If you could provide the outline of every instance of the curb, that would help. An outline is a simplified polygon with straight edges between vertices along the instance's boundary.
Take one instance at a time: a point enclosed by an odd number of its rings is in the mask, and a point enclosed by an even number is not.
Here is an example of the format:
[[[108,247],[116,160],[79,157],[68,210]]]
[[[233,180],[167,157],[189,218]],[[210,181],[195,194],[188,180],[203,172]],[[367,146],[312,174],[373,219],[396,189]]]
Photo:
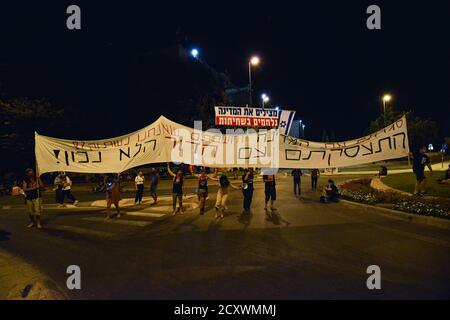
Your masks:
[[[431,216],[422,216],[417,214],[409,213],[392,209],[375,206],[352,201],[343,199],[340,199],[340,203],[341,202],[361,207],[368,209],[372,209],[375,213],[383,215],[387,215],[393,218],[410,222],[414,223],[418,223],[440,228],[450,230],[450,220],[448,220]],[[383,213],[379,212],[382,211]]]
[[[33,266],[23,260],[19,256],[13,255],[0,248],[0,272],[2,276],[0,284],[0,300],[67,300],[69,297],[57,284],[48,277]],[[31,289],[26,297],[22,297],[22,292],[25,287],[31,285]]]

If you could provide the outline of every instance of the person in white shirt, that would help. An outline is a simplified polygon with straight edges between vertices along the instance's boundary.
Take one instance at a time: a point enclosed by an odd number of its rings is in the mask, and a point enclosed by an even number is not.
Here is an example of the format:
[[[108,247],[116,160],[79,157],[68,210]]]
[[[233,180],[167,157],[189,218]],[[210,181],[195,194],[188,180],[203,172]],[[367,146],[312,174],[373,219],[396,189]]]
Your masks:
[[[142,171],[139,171],[139,172],[135,179],[136,193],[135,200],[135,204],[140,204],[142,200],[144,189],[144,181],[145,179]]]
[[[75,206],[78,202],[78,200],[72,195],[71,190],[72,182],[69,177],[65,174],[64,173],[61,177],[62,190],[61,203],[59,204],[63,205],[64,199],[67,197]]]

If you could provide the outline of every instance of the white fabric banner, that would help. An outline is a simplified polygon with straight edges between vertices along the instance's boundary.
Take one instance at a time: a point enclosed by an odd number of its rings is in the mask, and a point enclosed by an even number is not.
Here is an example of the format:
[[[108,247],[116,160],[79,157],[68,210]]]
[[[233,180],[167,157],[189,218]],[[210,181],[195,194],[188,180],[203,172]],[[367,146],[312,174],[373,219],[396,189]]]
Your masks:
[[[362,138],[344,142],[324,143],[306,141],[280,134],[279,129],[252,131],[230,130],[224,135],[218,129],[203,131],[199,128],[190,128],[171,121],[162,116],[157,121],[142,129],[124,136],[108,139],[92,141],[58,139],[35,134],[35,151],[39,173],[58,171],[90,173],[119,173],[137,166],[153,163],[176,162],[213,167],[240,167],[287,168],[327,168],[348,166],[408,156],[409,151],[406,120],[405,116],[381,131]]]

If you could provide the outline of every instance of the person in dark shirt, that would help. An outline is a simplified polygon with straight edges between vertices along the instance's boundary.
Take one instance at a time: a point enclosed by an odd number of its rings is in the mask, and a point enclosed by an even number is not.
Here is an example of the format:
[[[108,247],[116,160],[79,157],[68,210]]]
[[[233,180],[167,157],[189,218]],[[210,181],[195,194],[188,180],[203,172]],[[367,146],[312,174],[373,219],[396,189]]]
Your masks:
[[[243,207],[245,213],[249,213],[250,211],[253,194],[254,189],[253,184],[253,178],[254,180],[253,174],[253,170],[252,168],[248,168],[244,173],[242,177],[242,181],[243,183],[242,187],[244,199]]]
[[[301,195],[301,182],[302,170],[300,169],[296,169],[292,170],[291,174],[293,177],[294,193],[296,197]]]
[[[386,166],[380,166],[379,175],[379,177],[386,177],[388,172],[388,170]]]
[[[43,187],[43,185],[39,177],[37,177],[33,169],[27,169],[25,172],[25,176],[22,182],[22,188],[25,194],[27,210],[29,214],[30,222],[27,228],[32,228],[36,224],[37,228],[42,229],[41,220],[42,205],[41,200],[41,192],[40,192]]]
[[[319,175],[320,177],[320,173],[319,169],[312,169],[311,172],[311,185],[312,191],[316,191],[317,189],[317,184]]]
[[[167,166],[168,172],[173,178],[172,198],[173,202],[173,215],[174,215],[179,211],[182,215],[183,213],[183,208],[182,204],[183,190],[184,177],[183,173],[181,169],[178,170],[176,174],[172,172],[168,164]],[[176,205],[178,199],[179,208],[177,210]]]
[[[432,174],[432,170],[431,163],[429,157],[425,154],[427,149],[423,145],[418,151],[413,153],[413,164],[412,168],[415,175],[416,179],[414,194],[418,196],[422,196],[426,194],[426,177],[424,172],[425,170],[425,166],[427,166]]]
[[[325,196],[327,201],[330,202],[338,202],[339,198],[339,191],[333,180],[328,180],[327,186],[324,189],[324,196]]]
[[[157,203],[157,189],[160,178],[160,176],[158,170],[154,168],[152,168],[151,174],[150,193],[153,199],[154,200],[153,205]]]
[[[270,209],[275,212],[276,208],[274,207],[274,203],[276,199],[276,188],[275,175],[263,175],[263,180],[265,184],[265,205],[264,209],[267,210],[269,201],[269,199],[271,203],[270,205]]]

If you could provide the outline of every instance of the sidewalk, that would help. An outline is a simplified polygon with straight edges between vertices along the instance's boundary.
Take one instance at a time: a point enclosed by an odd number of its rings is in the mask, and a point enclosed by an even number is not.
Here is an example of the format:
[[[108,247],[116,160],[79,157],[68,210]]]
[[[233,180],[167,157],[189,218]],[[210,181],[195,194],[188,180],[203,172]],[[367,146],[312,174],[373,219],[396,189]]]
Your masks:
[[[52,280],[35,268],[18,257],[11,255],[2,249],[0,249],[0,300],[63,300],[68,298],[63,292]],[[22,292],[27,285],[31,285],[31,289],[26,297],[22,297]]]

